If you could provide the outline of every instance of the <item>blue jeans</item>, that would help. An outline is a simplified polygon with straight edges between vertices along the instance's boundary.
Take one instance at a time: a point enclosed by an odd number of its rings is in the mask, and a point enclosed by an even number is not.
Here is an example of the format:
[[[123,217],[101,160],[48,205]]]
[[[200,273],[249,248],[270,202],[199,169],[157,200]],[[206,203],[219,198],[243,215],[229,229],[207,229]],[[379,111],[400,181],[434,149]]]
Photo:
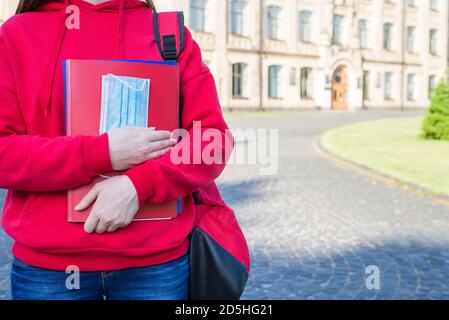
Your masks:
[[[77,281],[74,274],[58,271],[54,271],[31,266],[19,260],[14,258],[12,266],[11,279],[12,299],[17,300],[144,300],[189,300],[189,259],[186,255],[177,260],[164,264],[140,268],[125,269],[116,271],[96,272],[79,272],[79,281]]]

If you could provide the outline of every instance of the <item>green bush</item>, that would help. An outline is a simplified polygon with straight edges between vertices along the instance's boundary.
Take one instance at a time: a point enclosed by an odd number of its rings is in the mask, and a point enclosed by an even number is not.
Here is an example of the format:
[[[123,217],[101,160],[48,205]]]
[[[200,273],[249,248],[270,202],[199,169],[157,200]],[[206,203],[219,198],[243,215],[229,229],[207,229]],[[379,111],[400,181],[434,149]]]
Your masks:
[[[441,81],[434,91],[432,95],[431,102],[427,115],[423,122],[423,133],[424,137],[428,139],[443,140],[449,140],[449,81]]]

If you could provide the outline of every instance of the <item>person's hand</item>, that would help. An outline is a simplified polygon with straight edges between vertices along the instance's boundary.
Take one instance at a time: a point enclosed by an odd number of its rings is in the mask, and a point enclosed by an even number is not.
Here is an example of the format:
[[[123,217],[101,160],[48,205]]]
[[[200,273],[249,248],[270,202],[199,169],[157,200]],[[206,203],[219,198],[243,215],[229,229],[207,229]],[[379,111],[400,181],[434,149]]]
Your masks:
[[[113,232],[120,228],[126,227],[131,223],[139,208],[137,192],[131,180],[126,176],[117,176],[103,181],[95,185],[86,195],[75,208],[75,210],[81,211],[89,207],[91,203],[95,202],[89,215],[84,225],[85,232],[90,233],[97,232],[95,233]]]
[[[156,131],[155,128],[117,128],[108,132],[109,148],[110,157],[113,169],[118,171],[122,170],[126,170],[149,160],[157,158],[163,155],[167,152],[178,142],[172,138],[172,133],[168,131]]]

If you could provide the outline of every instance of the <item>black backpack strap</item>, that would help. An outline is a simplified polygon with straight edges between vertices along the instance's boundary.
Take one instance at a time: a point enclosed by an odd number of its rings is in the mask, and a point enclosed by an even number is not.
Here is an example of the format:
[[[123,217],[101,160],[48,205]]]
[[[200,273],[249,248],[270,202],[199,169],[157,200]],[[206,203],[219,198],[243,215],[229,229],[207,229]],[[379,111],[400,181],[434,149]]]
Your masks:
[[[184,49],[185,42],[184,25],[184,17],[183,12],[164,12],[160,13],[154,13],[153,18],[153,25],[155,40],[159,51],[162,57],[166,61],[177,61]]]
[[[154,35],[158,49],[162,57],[166,61],[178,61],[179,58],[184,49],[185,44],[184,21],[184,17],[183,12],[165,12],[161,13],[154,13],[153,20]],[[200,204],[197,193],[193,191],[192,195],[195,204]],[[182,105],[180,102],[180,113],[179,118],[180,127],[182,127]]]

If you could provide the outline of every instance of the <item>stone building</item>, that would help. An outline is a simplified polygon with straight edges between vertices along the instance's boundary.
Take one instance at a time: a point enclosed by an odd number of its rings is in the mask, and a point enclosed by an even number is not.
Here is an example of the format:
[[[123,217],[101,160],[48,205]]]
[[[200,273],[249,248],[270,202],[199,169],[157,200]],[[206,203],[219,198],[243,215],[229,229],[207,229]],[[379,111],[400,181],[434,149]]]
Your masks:
[[[181,10],[185,12],[186,22],[203,51],[203,57],[215,76],[222,106],[233,109],[286,108],[310,109],[314,108],[348,110],[363,108],[417,108],[427,106],[432,88],[444,76],[448,66],[448,1],[444,0],[188,0],[154,0],[159,10]],[[18,0],[8,0],[0,2],[0,19],[6,19],[14,10]]]
[[[445,73],[448,66],[448,2],[443,0],[190,0],[155,0],[159,10],[185,10],[186,20],[203,50],[205,62],[209,65],[215,76],[223,106],[233,108],[312,108],[335,109],[424,107],[428,105],[430,91]]]

